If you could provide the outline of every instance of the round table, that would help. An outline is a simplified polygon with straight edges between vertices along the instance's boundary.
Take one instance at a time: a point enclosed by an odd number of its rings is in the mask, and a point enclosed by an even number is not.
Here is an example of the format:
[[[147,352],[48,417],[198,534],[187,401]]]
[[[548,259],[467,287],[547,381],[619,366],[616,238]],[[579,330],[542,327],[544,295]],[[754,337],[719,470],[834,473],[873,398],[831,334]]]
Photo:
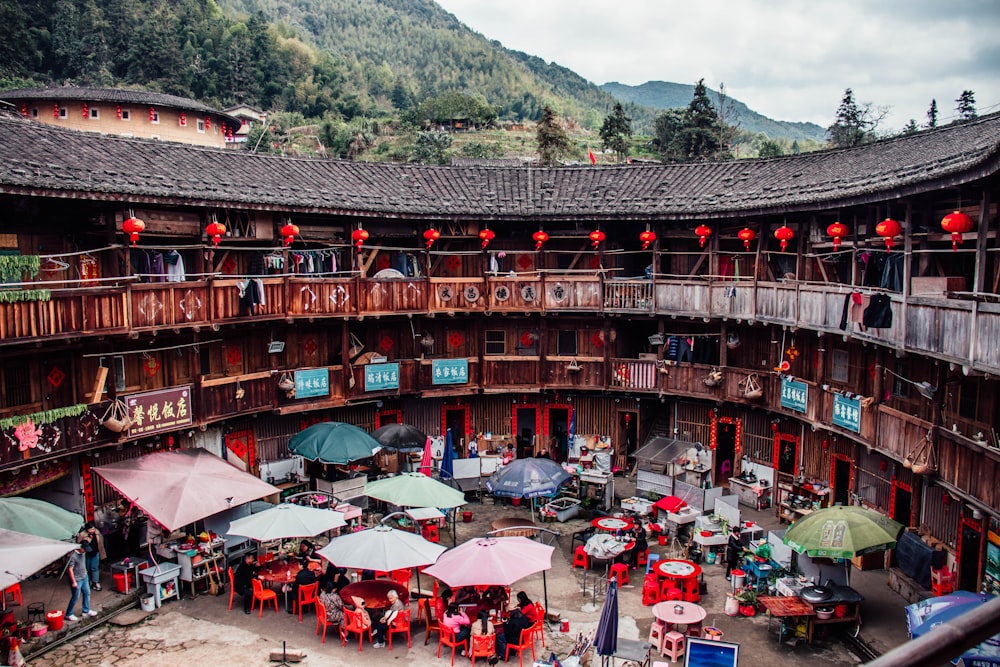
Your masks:
[[[700,588],[698,579],[702,572],[702,567],[690,561],[675,559],[662,559],[653,564],[653,571],[660,577],[664,579],[674,581],[682,593],[682,599],[688,602],[698,602],[700,598]]]
[[[340,591],[340,596],[346,604],[354,604],[353,597],[363,599],[367,608],[381,609],[389,607],[388,590],[395,590],[404,605],[409,604],[409,593],[406,587],[394,581],[385,579],[378,579],[354,582],[346,586]]]
[[[272,561],[259,568],[258,573],[260,579],[264,582],[270,585],[292,583],[298,573],[301,569],[301,565],[296,561],[286,562]]]
[[[592,521],[592,525],[599,530],[610,532],[624,531],[628,531],[632,529],[634,525],[634,520],[627,517],[600,517]]]
[[[493,520],[491,526],[491,531],[502,531],[497,536],[505,537],[512,536],[517,536],[534,537],[537,533],[537,525],[530,519],[515,517],[506,517]]]
[[[652,612],[655,618],[669,625],[688,625],[700,623],[707,617],[707,611],[702,607],[694,603],[679,601],[664,601],[655,604],[652,608]]]

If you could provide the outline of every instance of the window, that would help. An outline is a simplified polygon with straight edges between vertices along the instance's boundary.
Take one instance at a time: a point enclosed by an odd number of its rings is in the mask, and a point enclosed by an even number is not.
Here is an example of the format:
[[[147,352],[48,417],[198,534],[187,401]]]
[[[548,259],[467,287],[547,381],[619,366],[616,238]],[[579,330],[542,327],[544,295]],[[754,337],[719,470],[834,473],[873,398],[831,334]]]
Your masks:
[[[485,333],[485,355],[502,355],[506,353],[505,334],[505,330],[487,330]]]
[[[126,121],[131,119],[130,118],[130,113],[128,109],[122,109],[121,114],[121,119]]]
[[[38,108],[32,108],[31,111],[31,117],[37,119],[39,116],[39,112]]]
[[[197,130],[200,134],[205,132],[205,123],[203,119],[198,119],[197,122]]]
[[[570,330],[566,331],[559,331],[557,341],[557,354],[560,356],[574,356],[578,354],[577,341],[577,334],[576,330]]]
[[[89,107],[89,118],[92,120],[99,120],[100,116],[98,108],[94,107]]]
[[[833,350],[833,360],[831,374],[832,380],[836,382],[849,382],[849,353],[845,350]]]
[[[32,402],[31,397],[30,366],[26,363],[14,364],[8,362],[3,370],[3,388],[2,404],[8,407],[30,404]]]
[[[65,119],[68,117],[68,113],[66,108],[64,107],[59,107],[59,118],[61,119]]]
[[[99,366],[109,368],[109,374],[108,379],[105,384],[105,392],[110,393],[109,384],[114,376],[116,394],[126,391],[124,355],[115,355],[110,358],[110,363],[114,364],[110,366],[108,357],[103,356],[99,358]]]

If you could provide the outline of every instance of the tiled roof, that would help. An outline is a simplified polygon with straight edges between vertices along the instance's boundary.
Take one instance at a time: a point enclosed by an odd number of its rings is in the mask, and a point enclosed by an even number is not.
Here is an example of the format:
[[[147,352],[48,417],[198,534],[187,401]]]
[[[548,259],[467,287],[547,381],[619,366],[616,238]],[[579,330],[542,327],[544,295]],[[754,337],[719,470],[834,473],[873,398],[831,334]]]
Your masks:
[[[369,163],[277,156],[76,132],[14,117],[0,117],[0,191],[53,191],[58,196],[94,198],[110,195],[136,200],[272,208],[331,213],[381,214],[439,218],[476,217],[494,219],[601,217],[606,219],[693,218],[802,210],[878,201],[981,178],[997,171],[1000,145],[1000,113],[973,121],[877,142],[857,148],[827,151],[765,160],[610,167],[449,167]]]

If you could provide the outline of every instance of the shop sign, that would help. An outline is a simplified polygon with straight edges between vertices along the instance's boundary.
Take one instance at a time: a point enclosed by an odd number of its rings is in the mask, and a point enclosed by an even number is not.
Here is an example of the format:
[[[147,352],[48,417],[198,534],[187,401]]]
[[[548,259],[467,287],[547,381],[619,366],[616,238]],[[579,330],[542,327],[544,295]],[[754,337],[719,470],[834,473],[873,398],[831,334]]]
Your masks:
[[[295,394],[296,399],[329,396],[329,368],[316,368],[318,369],[297,370],[294,372]]]
[[[464,384],[468,382],[468,360],[464,358],[460,359],[438,359],[432,360],[432,384],[439,385]]]
[[[834,394],[833,413],[832,420],[834,425],[847,429],[856,433],[860,433],[861,406],[859,398],[849,398],[841,394]]]
[[[808,397],[808,384],[785,377],[784,377],[782,379],[780,403],[783,408],[800,412],[805,414]]]
[[[987,555],[983,578],[983,583],[982,587],[985,593],[992,595],[1000,594],[1000,534],[990,530],[987,534],[986,555]]]
[[[365,391],[374,391],[399,389],[399,363],[383,363],[381,364],[370,364],[365,367]]]
[[[186,428],[192,426],[191,385],[178,387],[130,395],[125,398],[129,417],[132,422],[127,434],[132,437],[141,436]]]

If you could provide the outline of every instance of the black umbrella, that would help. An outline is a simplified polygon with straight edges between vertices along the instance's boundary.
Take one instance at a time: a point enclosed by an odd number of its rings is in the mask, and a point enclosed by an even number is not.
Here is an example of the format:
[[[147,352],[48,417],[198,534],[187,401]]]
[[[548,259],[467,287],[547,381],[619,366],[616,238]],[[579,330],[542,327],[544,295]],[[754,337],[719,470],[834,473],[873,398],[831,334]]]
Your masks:
[[[414,426],[406,424],[393,423],[383,426],[375,431],[371,436],[384,447],[402,452],[421,452],[424,448],[428,436]]]
[[[617,652],[618,634],[618,614],[617,581],[613,579],[609,584],[607,594],[596,630],[593,643],[598,655],[602,656],[602,665],[609,664],[611,657]]]

